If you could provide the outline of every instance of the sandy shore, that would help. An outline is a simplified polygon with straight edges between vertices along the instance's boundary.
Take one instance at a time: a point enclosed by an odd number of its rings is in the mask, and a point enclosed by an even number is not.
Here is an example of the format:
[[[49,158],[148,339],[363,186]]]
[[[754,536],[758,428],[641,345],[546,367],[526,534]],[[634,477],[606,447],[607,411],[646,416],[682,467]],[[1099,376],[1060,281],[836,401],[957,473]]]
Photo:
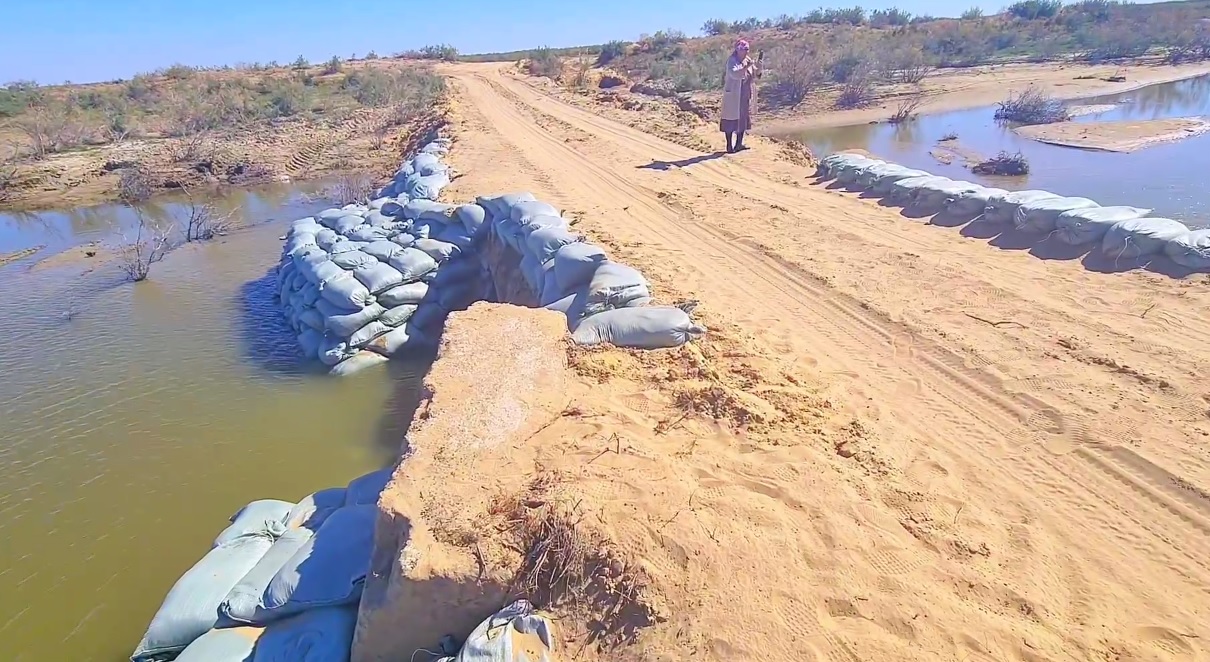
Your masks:
[[[1174,118],[1168,119],[1077,123],[1066,122],[1018,127],[1015,132],[1027,138],[1055,145],[1114,152],[1132,152],[1154,145],[1181,140],[1210,131],[1210,123],[1198,118]]]

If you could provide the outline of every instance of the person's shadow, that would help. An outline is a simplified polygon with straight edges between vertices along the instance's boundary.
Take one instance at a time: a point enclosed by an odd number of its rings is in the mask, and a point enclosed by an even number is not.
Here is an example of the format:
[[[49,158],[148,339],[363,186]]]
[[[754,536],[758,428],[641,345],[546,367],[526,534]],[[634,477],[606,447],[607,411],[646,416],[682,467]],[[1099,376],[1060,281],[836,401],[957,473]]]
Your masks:
[[[661,161],[657,160],[647,164],[636,166],[637,169],[648,169],[666,171],[675,168],[683,168],[703,162],[717,159],[725,155],[727,152],[719,151],[676,161]]]

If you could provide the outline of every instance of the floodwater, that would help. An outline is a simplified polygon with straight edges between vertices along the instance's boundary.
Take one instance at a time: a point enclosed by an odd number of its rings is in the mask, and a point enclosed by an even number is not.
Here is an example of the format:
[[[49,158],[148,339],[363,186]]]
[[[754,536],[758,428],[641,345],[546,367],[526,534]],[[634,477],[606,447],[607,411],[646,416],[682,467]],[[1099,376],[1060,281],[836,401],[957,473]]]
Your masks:
[[[0,269],[0,571],[0,660],[15,662],[57,660],[118,662],[127,658],[174,580],[207,551],[213,538],[241,505],[258,498],[296,499],[386,465],[397,455],[427,364],[398,362],[343,380],[328,377],[298,356],[292,335],[277,312],[269,270],[276,262],[287,223],[327,205],[297,202],[295,188],[275,187],[231,193],[216,202],[223,208],[239,207],[243,229],[209,243],[185,245],[154,266],[148,282],[125,283],[117,267],[73,263],[51,269],[30,269],[31,262],[57,249],[84,241],[112,238],[116,229],[131,228],[133,213],[111,206],[54,213],[0,217],[0,253],[45,244],[43,253]],[[174,213],[173,203],[149,206],[148,217]]]
[[[1205,163],[1210,150],[1210,133],[1125,154],[1101,152],[1049,145],[1023,138],[994,120],[995,107],[924,115],[904,124],[867,124],[810,130],[789,135],[806,143],[817,154],[823,155],[844,149],[863,149],[885,159],[940,175],[1014,190],[1041,189],[1064,195],[1088,197],[1104,205],[1125,205],[1154,208],[1153,215],[1178,219],[1195,228],[1210,225],[1210,194],[1201,168],[1192,164]],[[1210,115],[1210,77],[1198,77],[1176,82],[1150,86],[1129,92],[1095,97],[1069,102],[1068,106],[1114,104],[1112,111],[1078,117],[1077,122],[1158,119]],[[959,159],[946,166],[929,154],[943,137],[956,134],[962,146],[988,158],[1002,150],[1026,155],[1032,172],[1024,177],[983,177],[972,174]]]

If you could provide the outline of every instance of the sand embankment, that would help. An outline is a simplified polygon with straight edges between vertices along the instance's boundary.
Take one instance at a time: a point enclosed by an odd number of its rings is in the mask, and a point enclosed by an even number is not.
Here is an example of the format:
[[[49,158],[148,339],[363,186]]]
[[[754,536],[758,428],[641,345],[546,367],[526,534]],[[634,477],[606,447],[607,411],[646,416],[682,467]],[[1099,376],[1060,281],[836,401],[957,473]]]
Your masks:
[[[1094,122],[1065,122],[1017,127],[1014,132],[1025,137],[1044,143],[1077,148],[1116,152],[1131,152],[1158,144],[1182,140],[1210,131],[1210,123],[1200,118],[1172,118],[1167,119]]]

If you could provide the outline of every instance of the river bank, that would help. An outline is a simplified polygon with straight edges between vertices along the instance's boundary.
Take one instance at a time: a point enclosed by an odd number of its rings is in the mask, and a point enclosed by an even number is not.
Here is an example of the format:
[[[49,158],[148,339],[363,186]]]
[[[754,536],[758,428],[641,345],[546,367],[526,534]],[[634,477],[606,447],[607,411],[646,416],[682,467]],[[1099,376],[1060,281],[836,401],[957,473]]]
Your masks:
[[[1199,118],[1175,118],[1137,121],[1090,122],[1084,123],[1066,122],[1018,127],[1014,129],[1018,134],[1037,141],[1058,146],[1126,153],[1161,144],[1192,138],[1210,131],[1210,124]]]

